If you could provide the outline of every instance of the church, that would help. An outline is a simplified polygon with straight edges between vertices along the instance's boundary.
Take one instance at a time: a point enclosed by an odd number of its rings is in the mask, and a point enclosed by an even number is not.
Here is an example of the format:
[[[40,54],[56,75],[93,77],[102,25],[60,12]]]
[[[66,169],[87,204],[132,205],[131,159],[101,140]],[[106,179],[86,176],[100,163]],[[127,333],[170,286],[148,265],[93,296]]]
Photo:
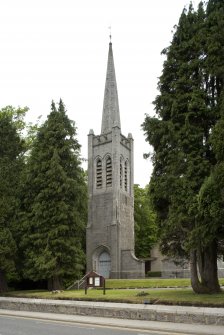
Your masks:
[[[145,275],[145,266],[144,262],[136,258],[134,251],[134,211],[133,170],[134,157],[133,156],[133,139],[130,132],[126,138],[121,132],[120,114],[119,109],[118,95],[113,55],[112,44],[110,41],[109,47],[105,87],[102,118],[101,131],[100,135],[95,135],[93,129],[89,130],[88,139],[88,221],[86,233],[87,272],[91,271],[95,271],[106,278],[143,278]]]

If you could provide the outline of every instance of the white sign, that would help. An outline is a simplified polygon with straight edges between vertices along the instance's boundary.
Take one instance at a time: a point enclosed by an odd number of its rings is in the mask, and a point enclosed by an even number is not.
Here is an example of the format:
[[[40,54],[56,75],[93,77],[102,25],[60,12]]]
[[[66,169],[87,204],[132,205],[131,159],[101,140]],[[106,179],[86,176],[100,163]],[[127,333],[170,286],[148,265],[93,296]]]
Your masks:
[[[94,282],[95,286],[100,286],[100,277],[96,277],[94,278],[95,282],[95,284]]]

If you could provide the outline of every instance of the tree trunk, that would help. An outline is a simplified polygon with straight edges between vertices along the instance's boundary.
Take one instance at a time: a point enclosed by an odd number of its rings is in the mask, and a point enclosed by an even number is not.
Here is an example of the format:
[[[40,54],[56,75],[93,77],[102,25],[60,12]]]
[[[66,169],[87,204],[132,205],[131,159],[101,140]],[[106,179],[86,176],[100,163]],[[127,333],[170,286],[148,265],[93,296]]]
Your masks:
[[[200,294],[205,293],[209,293],[207,289],[202,284],[199,279],[198,274],[197,257],[197,252],[196,250],[192,250],[190,253],[190,265],[191,281],[191,285],[194,292]]]
[[[203,254],[204,257],[203,262],[203,269],[201,274],[202,284],[208,288],[210,294],[211,293],[219,293],[221,290],[218,278],[217,257],[217,245],[216,241],[213,241],[208,247],[204,249]]]
[[[5,275],[5,272],[1,270],[0,271],[0,291],[1,293],[4,292],[8,291],[8,287]]]
[[[217,247],[216,242],[212,242],[205,250],[201,251],[192,250],[190,256],[191,283],[192,288],[194,292],[200,294],[207,293],[211,294],[214,293],[218,293],[221,291],[218,279],[217,260]],[[199,280],[198,273],[198,269],[199,269],[201,280]]]
[[[53,291],[58,290],[62,290],[63,288],[61,281],[61,280],[58,276],[54,276],[48,279],[48,290]]]

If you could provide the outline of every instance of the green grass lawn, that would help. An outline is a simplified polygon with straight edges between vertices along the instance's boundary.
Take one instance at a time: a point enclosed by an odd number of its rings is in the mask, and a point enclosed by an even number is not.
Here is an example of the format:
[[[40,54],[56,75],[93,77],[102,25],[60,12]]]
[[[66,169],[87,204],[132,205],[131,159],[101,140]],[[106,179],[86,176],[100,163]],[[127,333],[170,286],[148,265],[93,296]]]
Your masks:
[[[86,296],[84,289],[76,290],[66,290],[58,293],[54,293],[47,291],[13,291],[9,292],[4,296],[35,298],[58,299],[87,300],[102,301],[119,302],[140,303],[163,304],[188,305],[199,306],[213,306],[224,307],[224,292],[219,294],[211,295],[206,294],[200,295],[195,294],[190,287],[190,279],[155,279],[147,278],[149,279],[123,280],[118,279],[114,280],[110,279],[106,280],[106,295],[103,295],[103,291],[100,289],[89,289]],[[224,286],[224,279],[220,279],[220,284]]]
[[[187,288],[179,289],[145,289],[144,290],[138,289],[111,289],[106,291],[106,295],[103,295],[103,291],[99,289],[89,289],[86,296],[83,289],[77,290],[63,291],[59,293],[52,293],[48,291],[14,291],[6,294],[6,296],[34,298],[57,299],[87,300],[118,302],[141,303],[164,304],[184,305],[199,306],[211,306],[224,307],[224,292],[219,294],[211,295],[206,294],[200,295],[195,294],[191,289]]]
[[[111,289],[120,288],[118,289],[127,288],[149,288],[180,287],[189,287],[190,285],[190,279],[184,279],[186,278],[180,279],[171,279],[153,278],[149,278],[145,279],[107,279],[106,282],[106,287]],[[224,280],[223,278],[223,282],[224,284]]]
[[[174,288],[181,287],[181,288],[185,287],[189,287],[191,286],[190,281],[190,279],[181,278],[177,279],[173,279],[173,278],[169,279],[157,278],[148,278],[144,279],[107,279],[106,282],[106,287],[110,289],[135,288],[170,288],[168,287]],[[220,278],[222,279],[219,279],[220,285],[224,286],[224,278]]]

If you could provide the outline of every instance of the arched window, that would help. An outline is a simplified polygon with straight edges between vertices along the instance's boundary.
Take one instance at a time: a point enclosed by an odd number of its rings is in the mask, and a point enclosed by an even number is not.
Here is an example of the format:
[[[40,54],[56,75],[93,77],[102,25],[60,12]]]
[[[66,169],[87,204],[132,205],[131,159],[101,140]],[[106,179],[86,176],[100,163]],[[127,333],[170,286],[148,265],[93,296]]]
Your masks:
[[[111,258],[108,252],[107,251],[103,251],[99,256],[98,263],[99,261],[99,267],[98,271],[100,275],[101,275],[105,278],[109,278],[111,267]]]
[[[123,162],[121,157],[120,159],[120,187],[122,190],[123,186]]]
[[[125,191],[128,191],[128,161],[125,161],[124,176],[125,187]]]
[[[96,186],[97,188],[101,188],[102,186],[102,160],[99,158],[98,157],[96,164]]]
[[[108,156],[106,160],[106,185],[107,187],[111,187],[112,185],[112,161],[110,156]]]

